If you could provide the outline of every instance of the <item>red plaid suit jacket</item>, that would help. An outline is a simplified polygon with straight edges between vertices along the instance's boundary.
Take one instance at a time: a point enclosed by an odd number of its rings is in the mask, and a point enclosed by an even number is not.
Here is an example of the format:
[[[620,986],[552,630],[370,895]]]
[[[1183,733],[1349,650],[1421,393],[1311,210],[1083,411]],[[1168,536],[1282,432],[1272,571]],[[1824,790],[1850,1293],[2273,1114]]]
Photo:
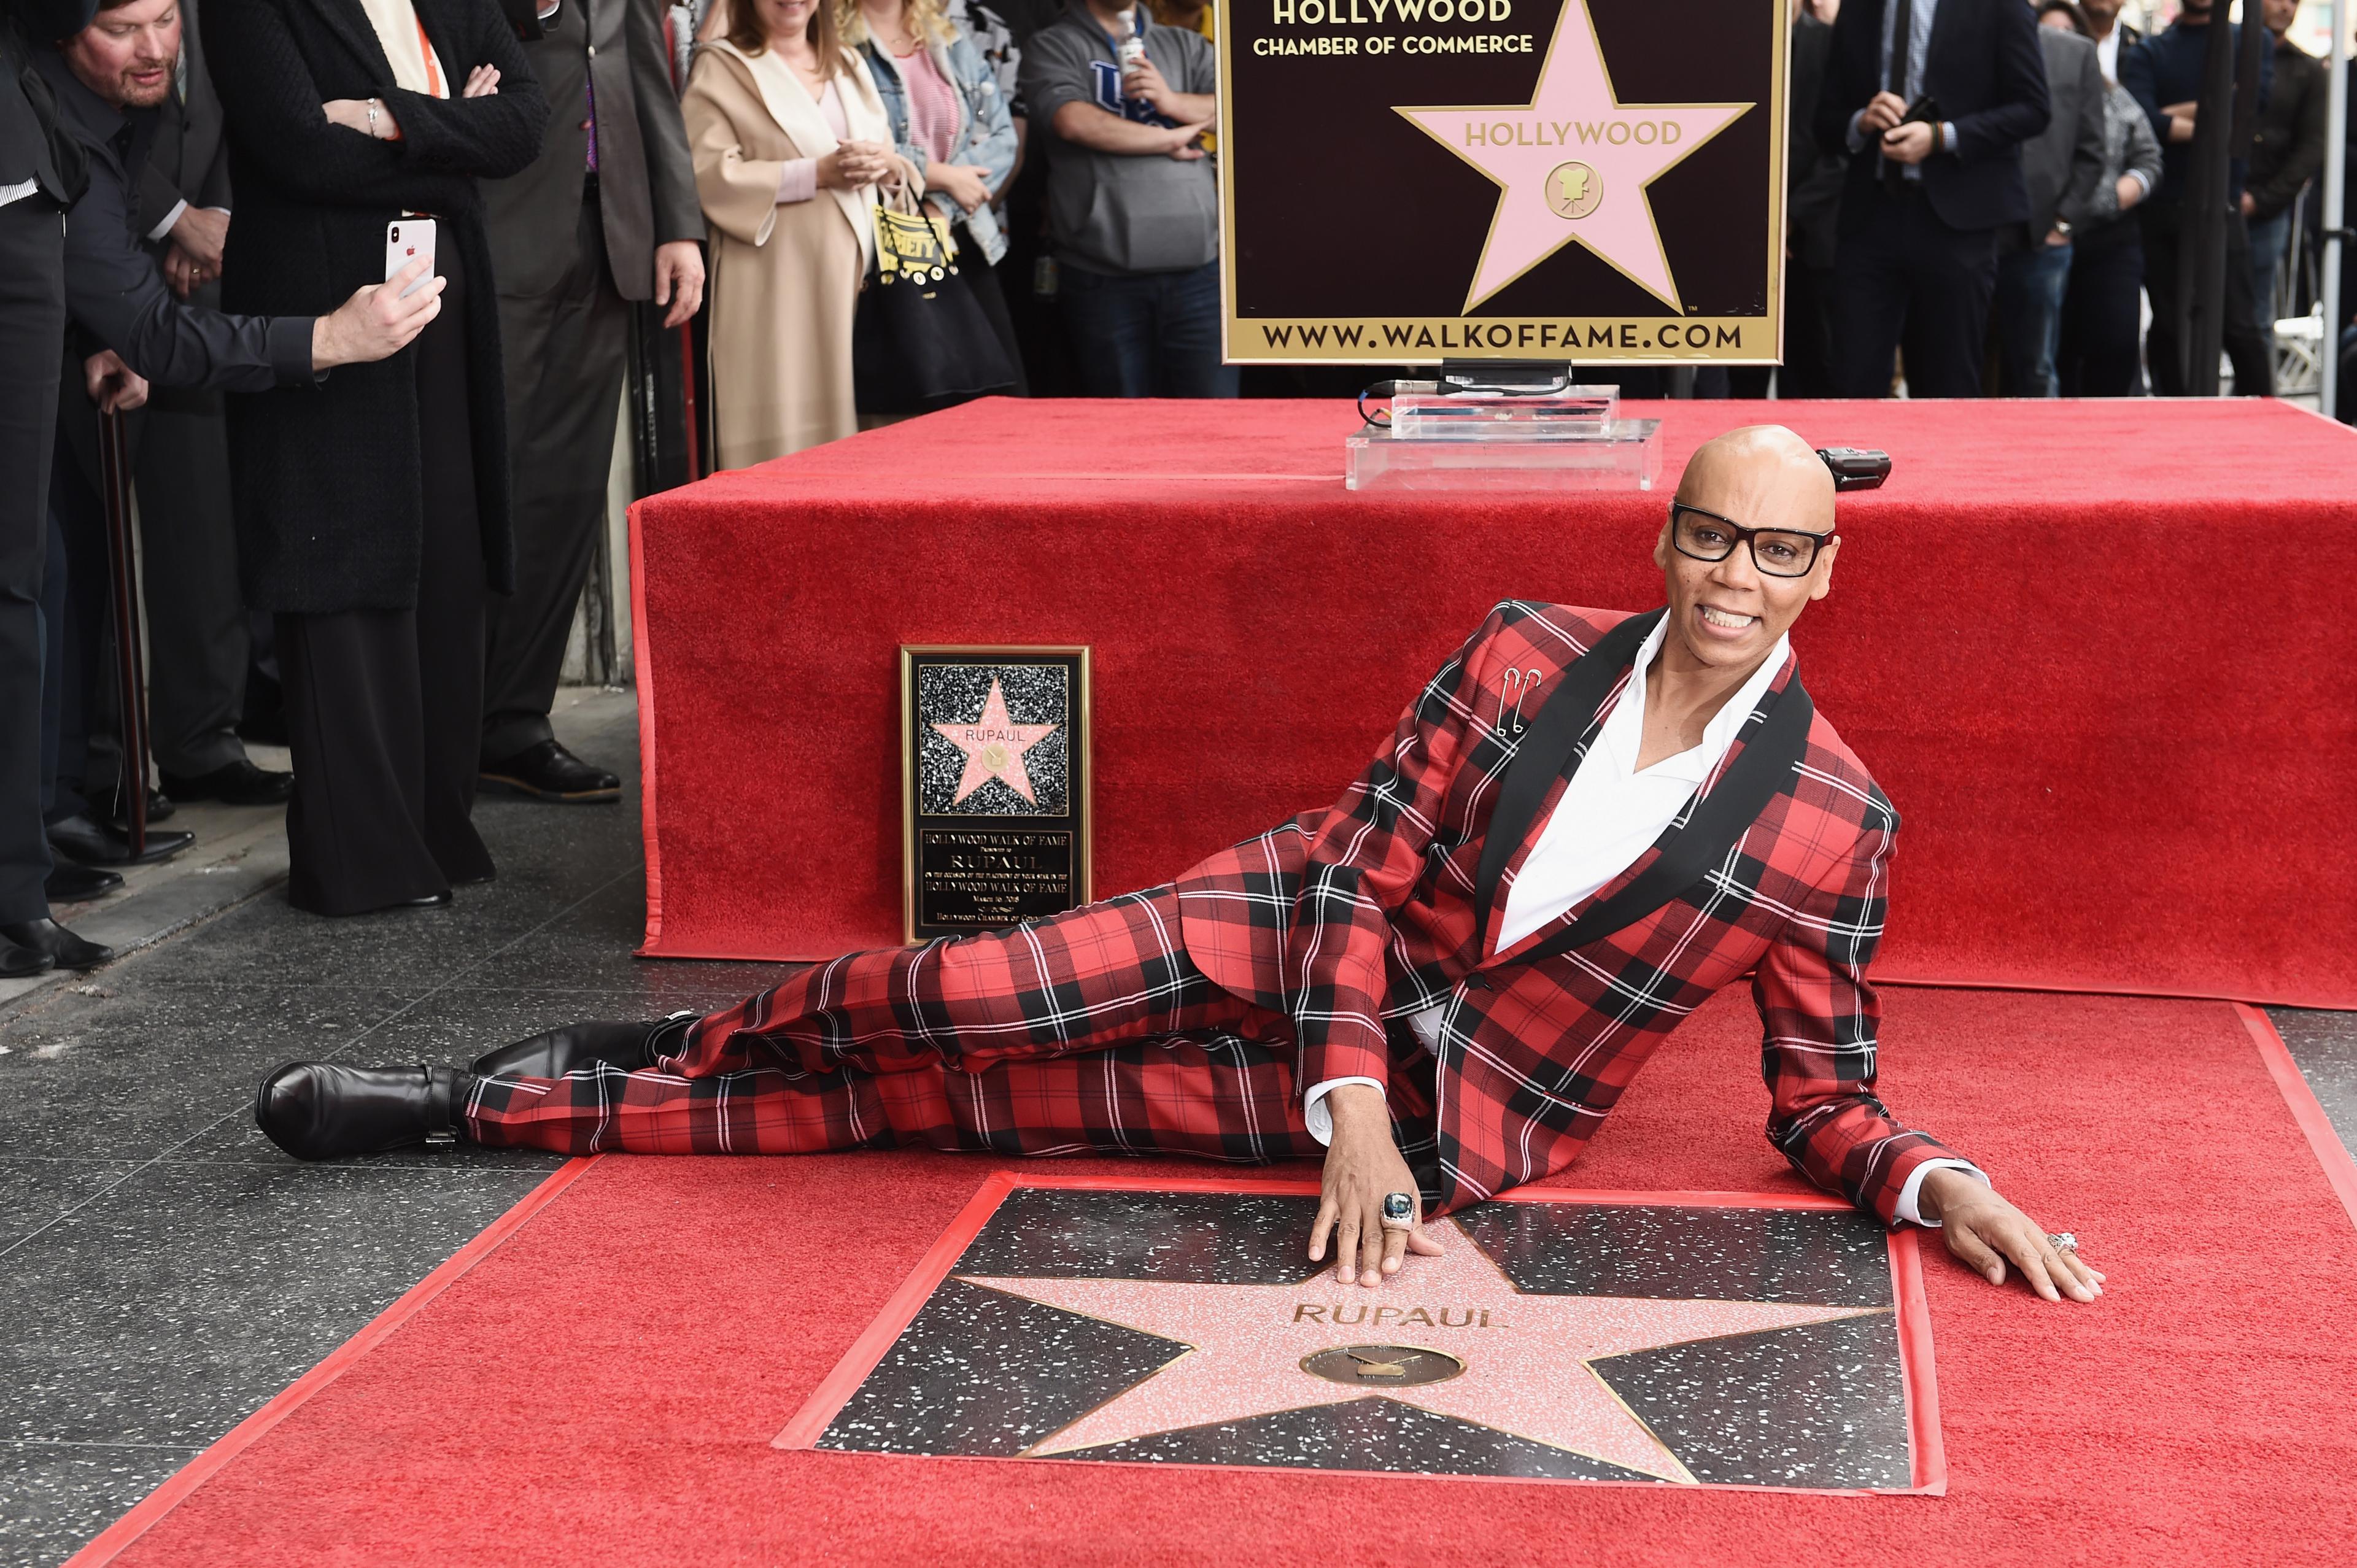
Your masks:
[[[1628,677],[1626,664],[1513,847],[1489,908],[1480,907],[1479,870],[1504,774],[1566,671],[1625,614],[1511,601],[1501,605],[1405,713],[1390,743],[1332,809],[1312,811],[1199,865],[1178,882],[1185,946],[1207,976],[1233,993],[1294,1019],[1299,1047],[1297,1090],[1339,1076],[1391,1080],[1385,1024],[1437,1003],[1448,1005],[1437,1074],[1439,1210],[1445,1212],[1561,1169],[1583,1148],[1657,1044],[1708,995],[1749,970],[1763,1026],[1769,1139],[1806,1177],[1890,1223],[1910,1172],[1949,1150],[1893,1119],[1874,1094],[1878,1001],[1865,973],[1883,929],[1888,866],[1899,817],[1823,716],[1812,716],[1789,779],[1692,887],[1613,933],[1554,954],[1531,953],[1646,872],[1763,731],[1763,718],[1795,680],[1788,660],[1723,764],[1656,843],[1613,884],[1502,953],[1491,950],[1508,890]]]

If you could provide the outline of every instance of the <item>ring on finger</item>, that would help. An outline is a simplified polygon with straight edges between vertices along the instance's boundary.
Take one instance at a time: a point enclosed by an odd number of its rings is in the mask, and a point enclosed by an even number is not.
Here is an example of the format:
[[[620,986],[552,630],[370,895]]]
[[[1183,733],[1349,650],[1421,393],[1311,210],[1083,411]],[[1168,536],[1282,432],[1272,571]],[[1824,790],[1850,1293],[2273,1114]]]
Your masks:
[[[2068,1254],[2076,1254],[2080,1247],[2074,1233],[2066,1231],[2058,1233],[2047,1233],[2046,1240],[2056,1251]]]
[[[1382,1204],[1381,1225],[1385,1230],[1407,1230],[1413,1229],[1415,1210],[1414,1195],[1396,1191],[1386,1194]]]

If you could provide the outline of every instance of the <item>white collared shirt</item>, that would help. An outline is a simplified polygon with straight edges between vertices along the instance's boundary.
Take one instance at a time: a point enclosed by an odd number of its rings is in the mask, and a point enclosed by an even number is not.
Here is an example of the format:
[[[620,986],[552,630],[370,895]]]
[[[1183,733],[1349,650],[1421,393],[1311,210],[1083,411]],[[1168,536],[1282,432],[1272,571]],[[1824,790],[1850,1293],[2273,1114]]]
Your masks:
[[[1700,744],[1639,771],[1650,668],[1662,649],[1668,625],[1665,616],[1638,650],[1624,691],[1566,786],[1543,832],[1509,888],[1494,951],[1501,952],[1552,924],[1626,872],[1661,835],[1721,764],[1789,655],[1789,639],[1781,638],[1758,668],[1707,722]],[[1346,1082],[1383,1087],[1370,1078],[1346,1077],[1320,1081],[1304,1096],[1307,1129],[1322,1144],[1331,1142],[1331,1115],[1323,1097]],[[1922,1224],[1917,1203],[1921,1181],[1932,1169],[1953,1167],[1982,1175],[1963,1160],[1933,1160],[1912,1171],[1897,1205],[1899,1219]],[[1438,1054],[1446,1002],[1411,1015],[1406,1021],[1426,1049]]]

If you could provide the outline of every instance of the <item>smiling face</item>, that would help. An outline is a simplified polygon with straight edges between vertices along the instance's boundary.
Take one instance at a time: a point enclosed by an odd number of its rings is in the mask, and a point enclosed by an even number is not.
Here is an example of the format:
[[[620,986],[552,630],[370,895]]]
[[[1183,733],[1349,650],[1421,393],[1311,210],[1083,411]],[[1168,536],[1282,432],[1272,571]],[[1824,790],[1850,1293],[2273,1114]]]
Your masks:
[[[1670,523],[1664,522],[1653,556],[1664,573],[1669,613],[1663,654],[1673,669],[1741,673],[1757,667],[1808,604],[1828,593],[1838,539],[1825,539],[1808,575],[1795,578],[1761,573],[1748,545],[1739,544],[1719,562],[1699,561],[1674,548]],[[1688,463],[1678,488],[1677,499],[1749,528],[1776,529],[1830,535],[1835,524],[1832,473],[1805,441],[1783,426],[1762,425],[1739,428],[1702,446]]]
[[[817,0],[754,0],[754,6],[768,38],[774,42],[807,36],[813,16],[817,8]]]
[[[131,0],[100,12],[89,27],[60,44],[60,49],[74,75],[88,88],[117,109],[148,107],[160,102],[172,89],[174,64],[179,52],[181,20],[177,0]]]

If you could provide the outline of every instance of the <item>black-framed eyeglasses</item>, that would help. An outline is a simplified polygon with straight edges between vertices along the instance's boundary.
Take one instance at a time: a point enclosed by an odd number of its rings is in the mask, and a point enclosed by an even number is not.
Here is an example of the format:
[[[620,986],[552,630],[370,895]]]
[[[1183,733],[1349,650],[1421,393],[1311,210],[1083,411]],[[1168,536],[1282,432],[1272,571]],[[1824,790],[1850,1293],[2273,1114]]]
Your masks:
[[[1813,569],[1820,545],[1830,536],[1792,530],[1749,528],[1686,503],[1674,501],[1671,506],[1672,541],[1680,554],[1710,563],[1727,559],[1739,542],[1749,544],[1754,564],[1764,574],[1782,577],[1803,577]]]

